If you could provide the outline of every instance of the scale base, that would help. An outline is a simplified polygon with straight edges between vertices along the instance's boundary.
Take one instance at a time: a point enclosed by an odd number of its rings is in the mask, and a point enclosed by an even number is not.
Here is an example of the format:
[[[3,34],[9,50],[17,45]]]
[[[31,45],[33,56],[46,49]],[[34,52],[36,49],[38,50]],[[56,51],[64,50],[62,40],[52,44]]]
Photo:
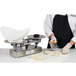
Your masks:
[[[42,48],[41,47],[37,47],[37,48],[29,50],[23,50],[18,52],[13,50],[14,49],[10,49],[10,55],[16,58],[21,58],[19,57],[27,56],[33,54],[39,53],[42,52]]]

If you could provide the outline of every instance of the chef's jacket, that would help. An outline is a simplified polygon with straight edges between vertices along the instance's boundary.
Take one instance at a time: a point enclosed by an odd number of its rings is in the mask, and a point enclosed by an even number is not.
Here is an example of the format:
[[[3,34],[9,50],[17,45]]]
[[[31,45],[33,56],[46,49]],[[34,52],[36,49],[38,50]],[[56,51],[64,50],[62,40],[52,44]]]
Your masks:
[[[48,38],[51,34],[55,34],[52,32],[53,28],[53,20],[55,16],[55,14],[48,14],[46,17],[45,21],[44,22],[44,27],[45,33],[47,36]],[[76,44],[76,16],[72,15],[69,15],[68,13],[68,21],[72,32],[74,36],[71,40],[75,42]]]

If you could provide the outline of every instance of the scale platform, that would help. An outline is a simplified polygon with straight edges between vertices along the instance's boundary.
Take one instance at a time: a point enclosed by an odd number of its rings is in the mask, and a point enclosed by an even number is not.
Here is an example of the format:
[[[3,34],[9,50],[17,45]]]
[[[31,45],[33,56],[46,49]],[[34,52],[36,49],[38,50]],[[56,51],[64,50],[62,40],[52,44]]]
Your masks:
[[[17,58],[30,55],[42,52],[42,48],[38,46],[36,47],[38,48],[32,48],[36,46],[35,45],[31,45],[31,47],[29,47],[29,50],[24,50],[18,51],[18,52],[13,49],[10,49],[10,52],[9,52],[11,56],[15,57],[16,58]]]

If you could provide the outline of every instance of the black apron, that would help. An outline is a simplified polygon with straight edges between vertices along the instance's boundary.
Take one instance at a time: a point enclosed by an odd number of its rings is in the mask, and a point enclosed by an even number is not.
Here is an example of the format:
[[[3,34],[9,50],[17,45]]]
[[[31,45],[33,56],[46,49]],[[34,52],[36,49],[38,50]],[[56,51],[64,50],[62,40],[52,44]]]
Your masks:
[[[57,44],[59,48],[63,48],[69,41],[70,43],[71,38],[72,40],[73,34],[69,25],[68,20],[68,16],[66,15],[61,15],[57,14],[57,16],[56,14],[53,20],[53,30],[52,30],[54,34],[57,39]],[[49,43],[47,48],[51,48],[50,44]],[[72,48],[75,48],[75,45],[73,45]],[[49,40],[50,42],[50,39]]]

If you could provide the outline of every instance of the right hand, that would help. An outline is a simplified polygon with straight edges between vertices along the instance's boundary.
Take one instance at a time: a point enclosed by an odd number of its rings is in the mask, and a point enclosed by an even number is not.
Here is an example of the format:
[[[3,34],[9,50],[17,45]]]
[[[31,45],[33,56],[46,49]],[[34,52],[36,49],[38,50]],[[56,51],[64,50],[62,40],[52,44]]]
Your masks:
[[[49,44],[53,43],[57,43],[57,40],[55,36],[53,34],[51,37],[51,41],[50,39]]]

